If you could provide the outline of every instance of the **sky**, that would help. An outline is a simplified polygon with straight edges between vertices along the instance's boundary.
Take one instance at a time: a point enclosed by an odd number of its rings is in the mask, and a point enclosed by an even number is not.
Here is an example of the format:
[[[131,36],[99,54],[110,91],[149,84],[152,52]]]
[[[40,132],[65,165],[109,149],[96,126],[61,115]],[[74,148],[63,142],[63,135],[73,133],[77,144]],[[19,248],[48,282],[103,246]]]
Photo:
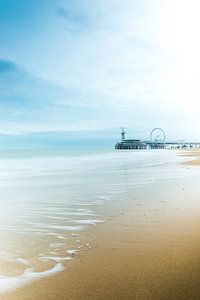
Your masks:
[[[77,139],[102,139],[118,138],[120,127],[125,126],[129,137],[147,139],[152,128],[161,127],[165,130],[167,139],[196,140],[200,141],[200,124],[199,120],[200,104],[200,40],[199,35],[200,21],[199,17],[200,5],[199,0],[122,0],[23,0],[0,0],[0,136],[19,137],[51,136],[77,137]]]

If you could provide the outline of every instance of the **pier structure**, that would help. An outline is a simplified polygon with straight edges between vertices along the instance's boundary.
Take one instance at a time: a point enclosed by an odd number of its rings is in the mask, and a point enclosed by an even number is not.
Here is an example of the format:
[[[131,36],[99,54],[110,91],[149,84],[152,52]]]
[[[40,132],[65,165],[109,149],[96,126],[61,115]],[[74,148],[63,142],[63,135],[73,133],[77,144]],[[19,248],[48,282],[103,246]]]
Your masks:
[[[174,141],[176,142],[165,141],[166,137],[164,130],[161,128],[155,128],[151,131],[150,135],[150,139],[148,140],[143,141],[139,139],[126,139],[126,132],[124,128],[121,128],[121,141],[115,144],[115,149],[120,150],[134,150],[155,149],[187,149],[200,148],[200,142],[188,142],[180,141],[182,142]]]

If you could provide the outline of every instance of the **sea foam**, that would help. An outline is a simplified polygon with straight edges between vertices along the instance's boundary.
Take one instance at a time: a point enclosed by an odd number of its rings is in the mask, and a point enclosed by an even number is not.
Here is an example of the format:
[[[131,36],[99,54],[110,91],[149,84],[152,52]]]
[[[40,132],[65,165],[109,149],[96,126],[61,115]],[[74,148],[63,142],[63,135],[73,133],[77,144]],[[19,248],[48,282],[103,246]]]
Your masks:
[[[29,268],[24,271],[24,273],[18,276],[11,276],[13,277],[4,276],[0,275],[0,294],[5,294],[3,293],[9,292],[25,285],[32,282],[42,278],[54,275],[56,273],[61,272],[64,268],[62,264],[63,263],[57,263],[53,268],[45,271],[39,272],[34,272],[33,269]]]

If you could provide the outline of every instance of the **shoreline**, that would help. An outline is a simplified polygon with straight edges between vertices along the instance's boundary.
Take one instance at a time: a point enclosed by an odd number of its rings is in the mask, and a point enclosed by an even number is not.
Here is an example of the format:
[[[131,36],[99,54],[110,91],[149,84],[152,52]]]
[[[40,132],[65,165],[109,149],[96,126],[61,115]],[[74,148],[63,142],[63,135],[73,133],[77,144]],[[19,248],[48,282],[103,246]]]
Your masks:
[[[166,299],[193,299],[200,296],[199,280],[200,270],[199,261],[200,241],[199,237],[200,215],[200,207],[198,195],[194,192],[198,185],[198,179],[192,178],[171,179],[146,185],[144,196],[142,187],[129,192],[122,198],[114,199],[108,203],[105,218],[105,223],[99,225],[95,228],[95,232],[85,231],[85,238],[89,237],[92,245],[90,250],[81,252],[72,260],[66,263],[64,271],[52,277],[42,279],[8,294],[0,296],[0,300],[31,300],[36,299],[40,300],[69,299],[136,299],[144,300],[149,299],[153,300]]]
[[[200,151],[199,149],[196,149],[192,150],[188,150],[186,153],[182,154],[181,155],[181,156],[190,158],[190,159],[183,162],[182,163],[183,165],[194,166],[199,166],[200,164]]]

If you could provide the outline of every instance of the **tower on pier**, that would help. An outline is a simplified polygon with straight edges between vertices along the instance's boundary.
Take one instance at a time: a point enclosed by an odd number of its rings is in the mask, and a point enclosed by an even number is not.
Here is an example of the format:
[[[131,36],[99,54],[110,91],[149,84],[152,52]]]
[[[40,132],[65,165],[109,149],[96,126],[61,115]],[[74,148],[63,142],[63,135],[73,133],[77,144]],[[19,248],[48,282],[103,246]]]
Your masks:
[[[124,127],[122,127],[121,130],[121,142],[124,142],[125,141],[125,137],[126,133],[124,129]]]

